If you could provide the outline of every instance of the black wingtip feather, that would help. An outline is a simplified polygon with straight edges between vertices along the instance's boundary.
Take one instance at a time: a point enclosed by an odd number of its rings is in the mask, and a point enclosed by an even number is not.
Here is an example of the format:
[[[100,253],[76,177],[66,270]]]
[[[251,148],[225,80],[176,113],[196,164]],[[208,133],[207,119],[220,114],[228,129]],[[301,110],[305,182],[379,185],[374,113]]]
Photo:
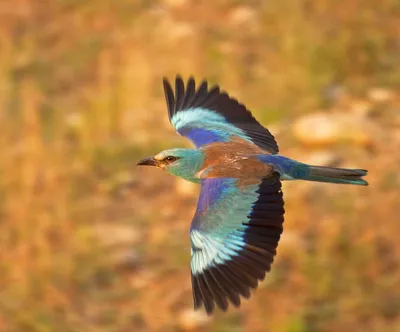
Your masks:
[[[223,271],[217,268],[211,268],[212,273],[214,277],[222,287],[224,292],[230,303],[237,307],[240,306],[240,297],[234,290],[234,288],[231,283],[229,277],[225,275]]]
[[[163,79],[163,84],[164,90],[167,106],[169,119],[171,120],[172,117],[175,109],[175,99],[173,91],[171,86],[167,78],[165,76]]]
[[[181,108],[184,109],[190,108],[190,106],[194,97],[195,97],[195,82],[193,77],[191,75],[187,81],[186,88],[182,102]]]
[[[218,85],[215,85],[210,89],[208,93],[207,98],[202,104],[202,107],[207,108],[213,109],[213,110],[217,108],[218,105],[216,105],[217,101],[218,101],[219,97],[222,97],[222,94],[220,94],[220,89]]]
[[[202,296],[202,300],[207,313],[209,316],[214,310],[214,302],[213,297],[209,290],[207,285],[204,279],[204,275],[200,274],[200,275],[195,276],[196,280],[197,280],[200,292]]]
[[[183,79],[179,75],[176,77],[175,84],[175,91],[176,97],[175,108],[174,113],[178,112],[182,107],[183,100],[185,91]]]
[[[201,304],[203,303],[199,287],[198,283],[192,273],[192,291],[194,304],[194,308],[195,310],[199,308],[200,308]]]
[[[192,103],[192,107],[200,107],[207,97],[208,95],[208,84],[206,81],[202,81],[193,99]]]
[[[204,276],[205,279],[210,290],[213,295],[215,302],[219,308],[223,311],[226,311],[228,307],[228,302],[226,297],[226,293],[222,286],[220,284],[219,280],[216,278],[212,272],[212,269],[210,269],[205,271]]]

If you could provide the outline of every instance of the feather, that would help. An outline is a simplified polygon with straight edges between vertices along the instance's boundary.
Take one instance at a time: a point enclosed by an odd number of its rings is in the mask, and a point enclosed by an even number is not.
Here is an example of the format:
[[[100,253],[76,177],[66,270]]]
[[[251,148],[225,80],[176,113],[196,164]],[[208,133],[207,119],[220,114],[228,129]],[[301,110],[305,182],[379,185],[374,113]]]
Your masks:
[[[197,208],[191,227],[192,260],[191,264],[193,278],[199,282],[193,287],[195,307],[204,302],[207,313],[213,312],[214,304],[222,310],[227,310],[228,301],[236,306],[240,306],[240,297],[249,298],[251,294],[249,289],[258,287],[258,281],[264,279],[265,275],[270,269],[283,228],[283,202],[278,173],[273,173],[270,177],[259,180],[258,184],[245,186],[238,188],[238,179],[226,178],[217,178],[203,179],[201,183],[201,190]]]
[[[264,150],[274,154],[278,153],[278,147],[273,135],[257,121],[246,107],[235,99],[231,97],[225,92],[221,92],[219,86],[215,85],[208,89],[208,85],[206,81],[202,82],[197,90],[193,77],[189,78],[186,87],[181,77],[177,76],[175,80],[175,96],[171,85],[165,77],[163,81],[168,110],[169,118],[178,133],[189,138],[198,147],[217,141],[224,142],[229,141],[230,136],[235,135],[247,140],[255,144]],[[201,129],[203,130],[194,132],[193,129]],[[209,131],[211,134],[204,133]]]

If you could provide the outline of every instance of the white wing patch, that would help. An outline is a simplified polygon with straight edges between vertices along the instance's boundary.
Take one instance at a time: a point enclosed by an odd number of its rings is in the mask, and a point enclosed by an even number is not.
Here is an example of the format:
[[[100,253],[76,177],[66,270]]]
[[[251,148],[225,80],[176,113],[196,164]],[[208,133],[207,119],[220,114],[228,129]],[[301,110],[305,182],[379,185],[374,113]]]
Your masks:
[[[178,131],[186,126],[203,129],[208,128],[220,131],[222,133],[224,133],[228,136],[236,135],[245,139],[250,140],[243,130],[227,122],[225,118],[221,115],[211,110],[207,110],[202,108],[190,108],[184,111],[176,113],[171,120],[171,122],[175,129]]]
[[[191,269],[194,275],[202,273],[205,269],[219,264],[223,264],[234,256],[237,256],[242,248],[245,244],[241,232],[237,231],[224,239],[217,236],[205,235],[197,230],[192,230],[190,236],[192,246],[191,253]]]

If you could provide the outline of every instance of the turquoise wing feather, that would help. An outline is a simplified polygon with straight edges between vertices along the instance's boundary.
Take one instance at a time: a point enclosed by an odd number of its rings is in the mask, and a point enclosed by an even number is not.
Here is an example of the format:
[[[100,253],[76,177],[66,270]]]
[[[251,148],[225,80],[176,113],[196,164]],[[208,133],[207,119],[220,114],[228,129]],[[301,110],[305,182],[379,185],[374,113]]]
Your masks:
[[[196,212],[191,225],[190,235],[192,250],[191,264],[194,305],[198,309],[203,303],[208,314],[212,313],[216,305],[224,311],[228,308],[229,302],[236,306],[240,306],[240,296],[250,298],[250,288],[256,288],[259,280],[263,280],[273,261],[280,236],[283,230],[284,212],[281,186],[278,173],[274,174],[254,185],[241,186],[237,179],[227,178],[221,178],[203,179],[201,183],[201,191],[197,206]]]
[[[189,78],[186,88],[181,77],[177,76],[175,82],[175,95],[169,82],[165,77],[163,82],[169,117],[171,123],[179,134],[188,138],[198,147],[213,142],[224,142],[229,141],[231,136],[236,136],[250,141],[267,151],[273,154],[278,153],[278,146],[273,135],[256,120],[243,104],[232,98],[226,92],[221,92],[219,86],[214,86],[209,89],[206,81],[203,81],[197,89],[193,78]]]

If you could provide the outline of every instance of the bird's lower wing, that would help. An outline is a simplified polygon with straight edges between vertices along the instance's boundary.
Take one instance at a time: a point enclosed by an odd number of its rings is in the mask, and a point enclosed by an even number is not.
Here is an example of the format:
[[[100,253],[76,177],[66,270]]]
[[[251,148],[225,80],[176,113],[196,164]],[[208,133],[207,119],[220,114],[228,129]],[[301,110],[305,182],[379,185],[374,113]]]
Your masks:
[[[242,186],[238,179],[222,178],[203,179],[201,185],[201,191],[195,215],[192,222],[190,235],[192,250],[191,264],[194,305],[196,309],[204,304],[207,313],[211,314],[214,310],[215,304],[224,311],[228,308],[228,301],[235,306],[240,306],[240,296],[250,298],[250,288],[256,288],[259,280],[263,280],[266,274],[270,269],[283,228],[284,203],[278,174],[274,173],[257,184]]]

